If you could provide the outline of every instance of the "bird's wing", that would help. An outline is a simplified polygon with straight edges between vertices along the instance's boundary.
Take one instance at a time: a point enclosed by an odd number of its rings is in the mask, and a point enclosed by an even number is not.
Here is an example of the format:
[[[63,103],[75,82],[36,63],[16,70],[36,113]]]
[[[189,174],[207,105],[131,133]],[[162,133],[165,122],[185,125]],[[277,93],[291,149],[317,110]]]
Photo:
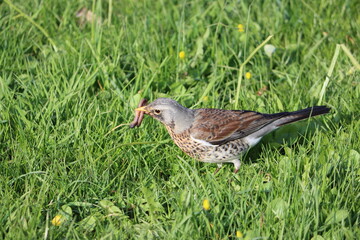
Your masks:
[[[192,138],[210,143],[210,144],[217,145],[223,144],[229,141],[245,137],[261,129],[278,119],[283,117],[285,115],[279,114],[263,114],[251,111],[232,110],[212,109],[196,109],[195,118],[192,126],[190,130],[190,134]]]

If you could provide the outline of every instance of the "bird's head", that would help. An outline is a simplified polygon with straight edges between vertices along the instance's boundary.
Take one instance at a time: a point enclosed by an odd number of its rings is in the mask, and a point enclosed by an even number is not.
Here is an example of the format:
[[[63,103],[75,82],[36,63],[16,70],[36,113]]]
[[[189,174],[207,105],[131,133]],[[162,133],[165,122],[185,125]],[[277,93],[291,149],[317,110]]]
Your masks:
[[[147,105],[136,109],[136,111],[142,111],[166,125],[173,129],[176,132],[180,132],[185,129],[191,126],[194,116],[193,110],[184,107],[174,100],[167,98],[159,98]]]

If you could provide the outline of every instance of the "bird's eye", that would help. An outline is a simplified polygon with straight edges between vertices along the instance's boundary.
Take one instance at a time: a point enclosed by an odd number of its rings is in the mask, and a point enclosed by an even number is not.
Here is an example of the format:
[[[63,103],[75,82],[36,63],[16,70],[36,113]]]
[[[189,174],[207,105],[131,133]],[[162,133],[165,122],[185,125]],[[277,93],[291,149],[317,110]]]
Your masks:
[[[161,112],[161,111],[157,109],[155,110],[154,111],[155,114],[159,115]]]

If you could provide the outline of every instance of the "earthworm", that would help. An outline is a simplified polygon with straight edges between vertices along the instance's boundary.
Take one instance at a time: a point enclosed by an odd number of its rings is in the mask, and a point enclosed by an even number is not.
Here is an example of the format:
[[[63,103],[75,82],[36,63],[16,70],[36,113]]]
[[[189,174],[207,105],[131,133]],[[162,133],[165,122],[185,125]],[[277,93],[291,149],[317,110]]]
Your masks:
[[[144,116],[144,112],[142,111],[135,111],[135,116],[134,120],[130,123],[129,127],[131,128],[138,127],[140,126]],[[139,102],[138,107],[138,108],[141,107],[145,106],[147,104],[147,100],[145,99],[143,99]]]

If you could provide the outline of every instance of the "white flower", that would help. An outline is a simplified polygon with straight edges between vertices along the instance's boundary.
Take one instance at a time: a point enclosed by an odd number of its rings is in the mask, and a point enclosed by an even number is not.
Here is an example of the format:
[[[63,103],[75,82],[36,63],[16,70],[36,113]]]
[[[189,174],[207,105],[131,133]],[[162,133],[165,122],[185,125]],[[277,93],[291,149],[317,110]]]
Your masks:
[[[270,44],[266,44],[264,47],[265,54],[269,57],[271,57],[274,52],[275,52],[276,48],[276,47]]]

